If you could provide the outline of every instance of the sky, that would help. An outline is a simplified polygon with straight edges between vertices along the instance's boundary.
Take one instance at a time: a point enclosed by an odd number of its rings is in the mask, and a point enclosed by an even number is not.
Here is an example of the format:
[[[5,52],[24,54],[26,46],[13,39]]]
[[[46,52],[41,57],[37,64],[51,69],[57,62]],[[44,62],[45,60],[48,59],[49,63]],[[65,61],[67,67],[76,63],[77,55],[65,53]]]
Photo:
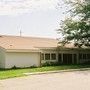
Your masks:
[[[18,36],[20,35],[20,31],[22,32],[22,36],[28,36],[41,37],[58,38],[59,36],[56,31],[59,27],[59,25],[61,21],[62,20],[66,17],[64,13],[63,15],[63,11],[65,11],[65,8],[62,0],[0,0],[0,34],[3,35],[14,35]],[[58,5],[59,2],[59,7]]]

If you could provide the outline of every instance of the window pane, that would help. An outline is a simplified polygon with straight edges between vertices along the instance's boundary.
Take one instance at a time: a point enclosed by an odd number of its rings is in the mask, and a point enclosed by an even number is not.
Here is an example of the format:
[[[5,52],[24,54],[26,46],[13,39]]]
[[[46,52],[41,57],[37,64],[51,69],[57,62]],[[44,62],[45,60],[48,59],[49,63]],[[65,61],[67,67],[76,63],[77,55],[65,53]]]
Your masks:
[[[41,56],[41,60],[44,60],[44,54],[42,52]]]
[[[90,54],[87,54],[87,59],[90,59]]]
[[[50,54],[46,53],[48,54],[45,54],[45,60],[50,60]]]
[[[82,59],[82,54],[80,52],[79,57],[79,59]]]
[[[86,59],[86,54],[83,54],[83,59]]]
[[[73,55],[74,62],[72,63],[77,64],[77,56],[78,55],[74,54]]]
[[[56,60],[56,54],[54,53],[52,54],[51,55],[51,60]]]

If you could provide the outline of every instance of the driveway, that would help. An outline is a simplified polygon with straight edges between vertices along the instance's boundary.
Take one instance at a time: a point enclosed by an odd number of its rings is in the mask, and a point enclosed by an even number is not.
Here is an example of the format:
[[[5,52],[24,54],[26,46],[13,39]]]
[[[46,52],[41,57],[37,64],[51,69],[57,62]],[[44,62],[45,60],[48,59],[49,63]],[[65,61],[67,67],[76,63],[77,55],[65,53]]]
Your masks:
[[[23,77],[8,79],[4,80],[0,80],[0,90],[90,90],[90,71],[76,71],[74,72],[66,72],[58,73],[48,74],[36,75],[32,75]]]

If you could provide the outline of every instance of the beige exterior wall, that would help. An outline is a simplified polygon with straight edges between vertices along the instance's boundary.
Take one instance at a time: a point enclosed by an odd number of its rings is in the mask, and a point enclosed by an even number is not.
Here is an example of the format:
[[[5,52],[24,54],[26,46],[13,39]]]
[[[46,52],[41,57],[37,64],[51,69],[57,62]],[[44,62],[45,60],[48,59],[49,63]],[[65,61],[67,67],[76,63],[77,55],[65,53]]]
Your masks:
[[[40,66],[40,53],[34,52],[29,53],[31,52],[7,52],[6,55],[5,68],[12,68],[13,66],[20,67],[25,67],[36,66]]]
[[[0,48],[0,68],[4,68],[5,66],[5,50],[2,48]]]
[[[89,53],[90,55],[90,50],[68,50],[70,49],[62,50],[58,50],[58,51],[53,49],[49,50],[51,49],[44,49],[40,51],[42,52],[6,52],[5,49],[1,48],[0,49],[0,68],[10,68],[14,67],[14,66],[23,68],[24,67],[36,66],[40,66],[41,62],[43,65],[43,63],[48,62],[58,62],[58,54],[62,54],[63,55],[64,53],[69,54],[77,54],[77,60],[76,58],[77,62],[78,63],[82,63],[87,60],[79,60],[78,56],[80,52],[81,53],[84,54]],[[48,60],[43,59],[45,60],[41,60],[41,55],[40,54],[42,53],[44,54],[49,53],[50,54],[55,53],[56,55],[56,60],[50,60],[52,59]],[[62,58],[63,61],[63,56]]]

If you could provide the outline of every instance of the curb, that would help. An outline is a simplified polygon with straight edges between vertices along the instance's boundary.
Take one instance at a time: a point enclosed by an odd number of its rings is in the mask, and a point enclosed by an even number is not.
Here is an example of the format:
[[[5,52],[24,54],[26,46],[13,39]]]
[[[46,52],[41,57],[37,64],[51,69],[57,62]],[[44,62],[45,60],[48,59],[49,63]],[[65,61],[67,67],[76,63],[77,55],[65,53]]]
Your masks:
[[[79,71],[83,71],[90,70],[90,68],[82,68],[78,69],[73,69],[61,70],[49,71],[38,72],[28,73],[24,73],[24,75],[36,75],[47,74],[56,73],[69,72]]]

